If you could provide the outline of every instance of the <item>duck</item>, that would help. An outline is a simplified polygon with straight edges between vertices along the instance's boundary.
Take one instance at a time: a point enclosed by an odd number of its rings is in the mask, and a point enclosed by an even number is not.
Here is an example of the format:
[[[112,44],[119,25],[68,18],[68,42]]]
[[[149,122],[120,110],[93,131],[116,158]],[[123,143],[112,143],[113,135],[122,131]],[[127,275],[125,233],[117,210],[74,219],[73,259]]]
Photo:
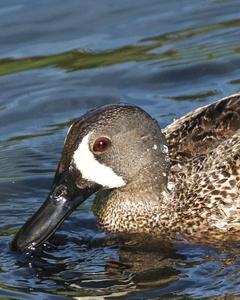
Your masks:
[[[140,107],[128,104],[114,104],[98,107],[88,112],[73,122],[67,133],[60,161],[58,165],[50,192],[46,200],[42,205],[15,235],[11,245],[13,249],[19,251],[34,250],[48,240],[64,221],[76,208],[93,194],[95,193],[94,210],[100,227],[113,234],[125,234],[173,239],[206,240],[212,242],[238,238],[240,233],[240,92],[195,110],[175,121],[162,130],[157,121]]]

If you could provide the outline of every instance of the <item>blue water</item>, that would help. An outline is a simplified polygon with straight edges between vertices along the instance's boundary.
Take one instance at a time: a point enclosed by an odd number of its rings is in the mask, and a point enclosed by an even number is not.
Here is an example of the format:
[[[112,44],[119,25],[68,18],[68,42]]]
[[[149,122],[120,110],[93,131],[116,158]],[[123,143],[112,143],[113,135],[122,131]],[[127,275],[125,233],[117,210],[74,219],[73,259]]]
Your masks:
[[[173,242],[171,246],[149,244],[144,248],[136,244],[125,244],[108,236],[97,227],[91,208],[91,201],[87,201],[65,222],[52,241],[48,249],[34,255],[20,255],[10,251],[8,245],[16,232],[40,205],[47,196],[60,155],[67,129],[73,119],[80,116],[90,108],[107,103],[127,102],[139,105],[157,119],[162,127],[195,108],[236,92],[240,91],[240,4],[238,0],[192,1],[165,1],[161,0],[115,1],[106,0],[76,1],[54,0],[50,1],[2,0],[0,6],[0,162],[1,169],[0,176],[0,298],[5,299],[103,299],[107,297],[122,299],[146,299],[188,297],[240,296],[240,267],[238,245],[225,249]]]

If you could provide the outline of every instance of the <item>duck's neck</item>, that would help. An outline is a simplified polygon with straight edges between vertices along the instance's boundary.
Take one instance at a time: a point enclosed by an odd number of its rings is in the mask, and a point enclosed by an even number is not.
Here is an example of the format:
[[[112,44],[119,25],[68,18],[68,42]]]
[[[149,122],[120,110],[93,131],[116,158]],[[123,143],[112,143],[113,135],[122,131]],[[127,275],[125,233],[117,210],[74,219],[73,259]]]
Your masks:
[[[142,169],[137,178],[133,178],[125,187],[111,191],[100,200],[98,200],[99,206],[98,204],[97,214],[100,225],[110,232],[141,233],[151,233],[156,234],[156,230],[160,233],[165,230],[166,224],[169,224],[170,214],[171,210],[169,206],[171,205],[170,195],[167,189],[167,178],[168,174],[162,170],[161,164],[157,166],[151,165],[151,167]]]

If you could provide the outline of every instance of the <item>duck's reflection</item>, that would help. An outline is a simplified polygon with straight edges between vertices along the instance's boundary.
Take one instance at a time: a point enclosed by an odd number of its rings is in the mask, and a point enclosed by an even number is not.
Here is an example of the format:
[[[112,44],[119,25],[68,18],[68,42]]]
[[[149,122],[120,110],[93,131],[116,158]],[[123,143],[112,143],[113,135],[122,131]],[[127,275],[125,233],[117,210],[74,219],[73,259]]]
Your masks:
[[[57,234],[50,242],[37,252],[21,255],[16,264],[21,267],[30,268],[32,273],[42,282],[51,281],[51,286],[55,286],[59,293],[74,293],[75,296],[84,295],[117,295],[149,289],[165,287],[180,278],[181,273],[175,264],[180,260],[185,260],[185,256],[178,254],[176,249],[172,243],[141,238],[137,239],[134,237],[111,237],[82,239],[77,241],[64,235]]]
[[[196,293],[203,288],[217,292],[215,287],[219,282],[219,277],[225,276],[228,280],[228,285],[237,287],[236,283],[239,277],[239,246],[234,244],[228,244],[227,248],[215,247],[208,245],[196,245],[184,242],[168,242],[160,240],[151,240],[147,237],[126,236],[116,237],[103,234],[80,238],[63,234],[56,234],[48,244],[36,252],[19,256],[16,264],[25,270],[22,275],[26,281],[31,277],[31,286],[38,289],[42,287],[52,293],[67,296],[80,297],[120,297],[133,295],[137,297],[145,293],[147,298],[149,291],[156,296],[164,296],[177,293],[183,295],[188,287],[196,286]]]

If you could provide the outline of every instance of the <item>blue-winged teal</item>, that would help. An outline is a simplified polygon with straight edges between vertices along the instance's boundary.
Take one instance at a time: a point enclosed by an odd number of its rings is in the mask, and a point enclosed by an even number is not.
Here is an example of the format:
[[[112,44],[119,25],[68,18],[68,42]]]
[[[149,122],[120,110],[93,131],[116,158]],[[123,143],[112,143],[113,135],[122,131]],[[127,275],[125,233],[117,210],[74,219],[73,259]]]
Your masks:
[[[104,106],[89,112],[73,123],[67,135],[60,163],[56,172],[51,192],[43,205],[26,223],[13,240],[13,248],[21,250],[33,248],[46,241],[73,210],[93,193],[97,192],[96,214],[100,225],[108,231],[116,233],[145,233],[156,236],[172,237],[218,239],[236,237],[240,231],[240,93],[225,98],[207,106],[200,108],[169,125],[162,132],[156,120],[152,119],[146,112],[136,106],[119,104]]]

